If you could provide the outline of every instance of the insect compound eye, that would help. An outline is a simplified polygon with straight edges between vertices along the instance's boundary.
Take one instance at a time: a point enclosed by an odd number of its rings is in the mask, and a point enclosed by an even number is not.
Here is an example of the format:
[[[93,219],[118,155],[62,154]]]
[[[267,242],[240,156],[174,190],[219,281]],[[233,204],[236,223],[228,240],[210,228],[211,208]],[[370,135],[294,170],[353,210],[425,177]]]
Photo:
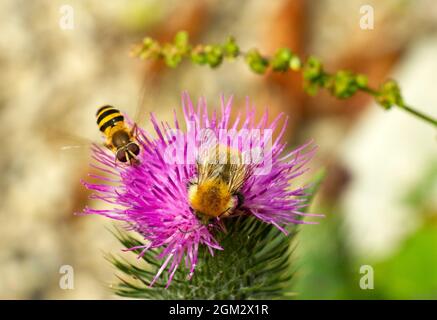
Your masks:
[[[138,155],[140,153],[140,149],[138,145],[135,143],[130,143],[127,147],[127,149],[135,155]]]
[[[124,148],[122,148],[117,151],[116,156],[117,160],[121,162],[127,162],[126,154]]]

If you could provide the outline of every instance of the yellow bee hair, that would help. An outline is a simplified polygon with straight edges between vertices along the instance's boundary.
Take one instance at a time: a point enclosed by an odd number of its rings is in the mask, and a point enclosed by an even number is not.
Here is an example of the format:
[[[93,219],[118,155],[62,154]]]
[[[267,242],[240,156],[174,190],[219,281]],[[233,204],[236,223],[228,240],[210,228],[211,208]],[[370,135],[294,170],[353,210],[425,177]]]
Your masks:
[[[197,214],[211,218],[222,216],[225,216],[230,213],[232,209],[236,206],[236,199],[230,192],[228,184],[224,182],[220,177],[205,180],[202,184],[195,184],[190,186],[188,192],[188,196],[191,207]]]

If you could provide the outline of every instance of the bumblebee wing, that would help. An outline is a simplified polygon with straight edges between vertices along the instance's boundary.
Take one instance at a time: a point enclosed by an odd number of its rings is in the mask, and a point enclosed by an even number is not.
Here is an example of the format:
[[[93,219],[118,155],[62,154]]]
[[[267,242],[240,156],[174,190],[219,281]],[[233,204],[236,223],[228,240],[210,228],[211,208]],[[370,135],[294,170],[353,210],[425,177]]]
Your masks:
[[[197,183],[199,184],[209,179],[215,178],[219,176],[220,169],[221,165],[219,164],[213,164],[202,161],[197,161],[197,167],[198,179]]]
[[[248,165],[240,164],[232,164],[230,168],[229,169],[229,177],[227,182],[230,190],[231,194],[235,194],[238,190],[240,190],[246,180],[248,176],[249,170],[250,172]]]
[[[210,179],[219,178],[223,180],[228,186],[230,193],[233,194],[237,192],[242,186],[250,170],[249,166],[242,163],[241,154],[235,152],[231,153],[229,149],[225,153],[226,158],[222,158],[218,157],[218,148],[209,148],[202,151],[197,161],[198,183],[200,184],[206,180]],[[232,157],[239,157],[237,158],[230,158]]]
[[[198,179],[198,183],[201,183],[208,179],[217,178],[223,171],[223,162],[218,158],[219,150],[218,145],[211,145],[209,144],[204,147],[199,149],[199,153],[197,157],[197,165]]]

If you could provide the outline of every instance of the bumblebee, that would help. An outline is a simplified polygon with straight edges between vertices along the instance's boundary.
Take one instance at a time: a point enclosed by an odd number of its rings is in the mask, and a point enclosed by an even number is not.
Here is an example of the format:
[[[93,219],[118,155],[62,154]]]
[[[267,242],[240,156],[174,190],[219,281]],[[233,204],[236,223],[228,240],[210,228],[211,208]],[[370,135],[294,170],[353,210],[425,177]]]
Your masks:
[[[225,217],[234,216],[242,213],[242,207],[244,203],[244,197],[240,191],[249,173],[249,167],[241,163],[241,154],[237,151],[233,151],[229,147],[224,149],[227,151],[219,153],[220,147],[217,145],[205,153],[202,157],[197,160],[197,177],[189,183],[188,190],[188,198],[190,206],[193,211],[203,224],[208,224],[211,219]],[[226,156],[225,160],[219,156]]]
[[[137,129],[136,124],[131,128],[128,128],[124,120],[124,117],[119,110],[109,105],[106,105],[99,108],[96,114],[97,122],[100,131],[102,132],[106,139],[105,146],[115,154],[116,160],[124,163],[129,162],[131,165],[139,162],[137,157],[140,152],[140,148],[135,138]]]

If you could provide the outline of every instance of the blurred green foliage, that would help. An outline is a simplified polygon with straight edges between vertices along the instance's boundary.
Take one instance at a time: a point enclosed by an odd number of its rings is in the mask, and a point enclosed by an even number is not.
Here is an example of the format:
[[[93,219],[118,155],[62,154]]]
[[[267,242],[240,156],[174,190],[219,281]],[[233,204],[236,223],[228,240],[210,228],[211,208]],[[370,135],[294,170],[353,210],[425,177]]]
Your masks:
[[[385,261],[375,264],[375,290],[379,291],[383,297],[393,299],[437,299],[437,225],[433,224],[429,224],[422,227],[409,237],[404,242],[399,250]]]
[[[162,4],[158,1],[129,0],[131,1],[126,2],[126,5],[122,7],[122,11],[120,13],[120,25],[128,30],[137,31],[142,31],[161,21],[164,16],[164,12]]]
[[[295,279],[296,283],[295,289],[300,299],[437,299],[437,219],[432,204],[437,178],[437,165],[434,160],[429,167],[425,167],[422,176],[408,194],[406,198],[407,204],[416,209],[411,217],[411,221],[422,221],[419,227],[398,244],[397,248],[387,256],[380,260],[357,257],[347,240],[346,230],[343,226],[343,213],[338,208],[328,207],[321,208],[323,212],[332,212],[321,224],[300,229],[296,254],[298,267]],[[374,270],[374,290],[362,290],[359,285],[362,275],[359,268],[363,265],[371,265]]]
[[[432,201],[436,201],[434,196],[437,192],[437,160],[432,160],[434,161],[430,161],[430,165],[424,168],[424,172],[415,186],[406,194],[405,198],[405,202],[410,206],[417,209],[425,212],[428,210],[432,211]]]

